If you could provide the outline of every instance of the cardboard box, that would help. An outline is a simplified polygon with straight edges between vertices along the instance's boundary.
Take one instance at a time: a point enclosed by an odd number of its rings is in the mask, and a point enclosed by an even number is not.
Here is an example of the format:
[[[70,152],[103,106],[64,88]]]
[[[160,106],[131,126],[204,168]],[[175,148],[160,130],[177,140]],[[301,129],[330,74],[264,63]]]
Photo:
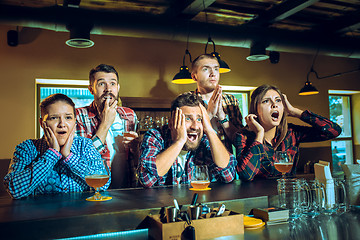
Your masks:
[[[243,214],[238,213],[230,211],[229,216],[223,216],[193,220],[191,225],[195,228],[196,239],[206,239],[219,237],[224,236],[228,236],[240,234],[244,234]],[[181,240],[181,236],[184,229],[188,226],[185,221],[168,223],[162,223],[160,220],[160,215],[148,215],[147,218],[147,226],[149,230],[149,235],[150,239],[163,240]]]

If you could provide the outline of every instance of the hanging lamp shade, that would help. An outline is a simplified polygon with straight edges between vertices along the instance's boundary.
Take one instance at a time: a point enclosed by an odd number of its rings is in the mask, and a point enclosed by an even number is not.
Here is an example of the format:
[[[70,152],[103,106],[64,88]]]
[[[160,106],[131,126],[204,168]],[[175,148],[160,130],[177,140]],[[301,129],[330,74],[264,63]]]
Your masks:
[[[319,92],[312,84],[309,80],[309,77],[311,73],[314,73],[317,78],[318,78],[317,72],[313,69],[313,65],[307,75],[307,79],[303,88],[299,91],[299,95],[303,96],[306,95],[314,95],[319,93]]]
[[[306,81],[304,87],[300,90],[299,95],[303,95],[301,96],[308,95],[314,95],[319,93],[319,91],[315,88],[317,87],[314,87],[310,81]]]
[[[222,73],[226,73],[231,71],[231,70],[227,63],[220,58],[220,54],[216,52],[212,52],[211,55],[217,58],[217,59],[219,63],[219,72]]]
[[[216,57],[219,63],[219,73],[226,73],[231,71],[231,70],[227,63],[220,58],[220,54],[215,50],[215,44],[213,40],[209,37],[205,47],[205,54],[207,54],[207,49],[208,43],[212,43],[213,45],[213,52],[209,55]]]
[[[189,68],[186,66],[184,65],[180,67],[180,71],[175,75],[172,81],[172,83],[179,84],[189,84],[194,83],[196,82],[192,79],[191,74],[189,71]]]
[[[177,84],[190,84],[195,83],[197,82],[193,80],[189,71],[189,69],[185,64],[185,59],[186,55],[189,55],[190,60],[190,64],[192,62],[190,53],[187,48],[185,51],[185,53],[183,59],[183,64],[180,68],[180,70],[174,77],[172,81],[172,83]]]

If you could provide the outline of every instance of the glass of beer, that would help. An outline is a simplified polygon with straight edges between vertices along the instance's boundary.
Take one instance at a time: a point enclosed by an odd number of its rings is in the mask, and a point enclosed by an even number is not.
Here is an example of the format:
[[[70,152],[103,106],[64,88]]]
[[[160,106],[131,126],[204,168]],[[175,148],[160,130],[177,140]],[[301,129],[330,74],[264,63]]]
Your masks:
[[[282,173],[282,179],[285,179],[285,174],[291,170],[293,165],[293,160],[289,154],[285,151],[284,152],[280,151],[276,151],[274,166],[276,170]]]
[[[192,168],[191,178],[190,182],[192,187],[192,190],[209,190],[208,186],[210,185],[209,175],[207,166],[205,165],[195,165],[193,169]]]
[[[102,196],[99,192],[101,187],[105,185],[108,181],[110,177],[110,173],[106,160],[102,159],[92,159],[87,161],[87,166],[85,172],[85,180],[87,184],[91,187],[95,189],[95,195],[91,196],[86,199],[88,201],[106,201],[112,199],[112,197],[104,196]]]

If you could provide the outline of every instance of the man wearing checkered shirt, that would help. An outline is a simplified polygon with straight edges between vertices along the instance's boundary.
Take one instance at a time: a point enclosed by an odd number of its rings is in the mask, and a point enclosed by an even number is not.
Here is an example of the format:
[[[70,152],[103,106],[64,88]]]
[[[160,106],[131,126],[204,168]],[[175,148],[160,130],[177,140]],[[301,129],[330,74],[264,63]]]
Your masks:
[[[192,78],[197,84],[197,89],[193,92],[203,98],[201,99],[205,102],[212,126],[216,131],[219,137],[225,145],[228,150],[232,153],[232,146],[235,134],[235,133],[243,128],[242,120],[242,116],[237,99],[231,94],[222,93],[222,88],[219,84],[220,73],[219,72],[219,63],[216,57],[208,54],[202,54],[195,59],[192,63]]]
[[[88,106],[76,109],[77,115],[77,125],[76,134],[91,139],[95,147],[99,151],[103,158],[107,160],[108,165],[111,169],[112,175],[112,181],[111,188],[117,188],[134,187],[137,181],[136,176],[136,171],[138,156],[138,135],[135,131],[137,122],[137,117],[135,113],[132,109],[118,106],[119,93],[120,87],[118,73],[112,65],[100,64],[89,72],[89,84],[88,88],[94,97],[94,101]],[[130,133],[125,137],[124,133]]]
[[[171,108],[171,118],[168,125],[163,126],[162,129],[150,129],[144,136],[140,149],[141,153],[138,173],[140,182],[143,186],[148,187],[165,185],[186,184],[190,182],[191,171],[195,165],[208,165],[210,181],[231,182],[235,176],[235,167],[237,163],[233,154],[229,153],[218,137],[211,125],[210,120],[202,101],[200,97],[191,93],[184,93],[176,98],[173,102]]]

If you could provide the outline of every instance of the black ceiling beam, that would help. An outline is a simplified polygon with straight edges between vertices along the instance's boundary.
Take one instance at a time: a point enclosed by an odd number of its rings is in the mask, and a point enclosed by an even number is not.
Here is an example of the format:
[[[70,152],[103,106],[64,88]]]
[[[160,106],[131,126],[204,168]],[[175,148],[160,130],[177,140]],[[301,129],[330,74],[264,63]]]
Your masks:
[[[266,13],[260,15],[256,18],[248,23],[247,25],[267,26],[274,22],[280,21],[310,6],[319,1],[320,0],[306,0],[308,1],[300,0],[288,0],[276,5],[269,10],[265,12]]]
[[[360,29],[360,9],[349,14],[346,14],[340,17],[333,18],[332,20],[323,22],[324,23],[320,24],[312,29],[311,32],[312,32],[319,35],[326,35],[330,36],[339,35],[344,35],[345,33],[354,31]]]
[[[177,41],[186,41],[189,31],[185,23],[174,28],[174,23],[178,23],[176,19],[164,20],[164,16],[154,16],[150,14],[134,14],[126,13],[122,14],[100,11],[59,7],[37,8],[16,7],[4,6],[0,5],[0,23],[18,26],[44,29],[56,31],[66,31],[66,25],[69,21],[69,16],[77,16],[83,19],[93,20],[94,27],[90,34],[112,35],[130,37],[136,37]],[[295,52],[302,52],[300,53],[313,52],[321,45],[321,53],[325,55],[358,58],[360,59],[360,46],[358,43],[358,39],[345,36],[337,36],[330,38],[323,36],[323,38],[315,39],[312,33],[296,32],[259,26],[251,26],[244,30],[238,27],[210,23],[192,22],[193,29],[197,29],[191,32],[191,42],[201,43],[208,35],[207,27],[212,30],[211,34],[218,45],[236,47],[250,47],[250,41],[257,38],[262,39],[266,37],[271,44],[267,49],[272,51]]]
[[[165,15],[181,19],[186,19],[190,20],[191,19],[197,15],[216,1],[217,0],[174,0],[169,8],[166,12]]]

